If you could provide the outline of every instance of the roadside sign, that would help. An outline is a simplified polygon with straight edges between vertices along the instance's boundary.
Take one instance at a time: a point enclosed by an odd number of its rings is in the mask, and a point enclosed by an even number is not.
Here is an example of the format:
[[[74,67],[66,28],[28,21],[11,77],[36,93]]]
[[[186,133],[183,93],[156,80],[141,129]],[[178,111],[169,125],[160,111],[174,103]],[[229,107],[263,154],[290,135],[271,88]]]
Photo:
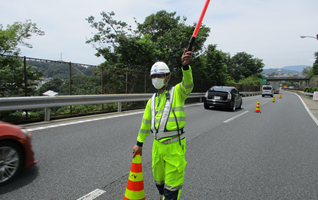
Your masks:
[[[263,86],[264,85],[268,84],[267,83],[267,78],[261,78]]]
[[[313,95],[313,100],[318,100],[318,91],[315,91]]]

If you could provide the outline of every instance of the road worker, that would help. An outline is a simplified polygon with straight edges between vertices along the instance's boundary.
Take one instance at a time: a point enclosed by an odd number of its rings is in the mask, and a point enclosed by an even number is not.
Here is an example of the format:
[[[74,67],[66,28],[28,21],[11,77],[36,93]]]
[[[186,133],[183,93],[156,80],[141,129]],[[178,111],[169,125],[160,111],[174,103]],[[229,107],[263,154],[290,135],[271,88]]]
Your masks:
[[[181,57],[182,65],[181,69],[183,74],[182,82],[173,87],[168,83],[171,77],[169,67],[163,62],[156,62],[152,67],[150,73],[153,86],[158,90],[148,101],[143,116],[137,139],[137,143],[133,148],[133,158],[139,151],[142,156],[142,147],[146,137],[151,133],[154,135],[154,139],[152,151],[152,167],[155,184],[159,191],[160,199],[171,200],[176,200],[180,198],[180,196],[184,179],[185,167],[187,163],[185,159],[186,145],[185,130],[186,118],[184,108],[184,103],[193,88],[193,82],[192,71],[189,64],[192,59],[192,51],[188,51],[185,49]]]

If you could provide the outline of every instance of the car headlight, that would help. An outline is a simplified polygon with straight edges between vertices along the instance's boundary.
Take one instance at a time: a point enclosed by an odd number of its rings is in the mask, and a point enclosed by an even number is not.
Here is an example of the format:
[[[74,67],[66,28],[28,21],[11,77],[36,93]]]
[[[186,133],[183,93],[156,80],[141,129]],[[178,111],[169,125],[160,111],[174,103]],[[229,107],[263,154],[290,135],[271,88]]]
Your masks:
[[[27,135],[25,136],[31,137],[32,135],[33,134],[26,129],[22,128],[21,131]]]

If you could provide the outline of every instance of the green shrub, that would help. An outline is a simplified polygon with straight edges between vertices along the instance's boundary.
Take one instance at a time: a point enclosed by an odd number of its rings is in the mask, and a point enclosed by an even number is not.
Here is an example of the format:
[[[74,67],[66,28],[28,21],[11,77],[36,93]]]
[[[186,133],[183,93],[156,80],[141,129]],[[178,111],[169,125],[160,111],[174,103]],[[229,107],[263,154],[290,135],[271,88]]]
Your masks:
[[[306,87],[304,91],[305,92],[311,93],[313,87]]]
[[[313,92],[318,91],[318,87],[312,87],[311,93],[315,93]]]

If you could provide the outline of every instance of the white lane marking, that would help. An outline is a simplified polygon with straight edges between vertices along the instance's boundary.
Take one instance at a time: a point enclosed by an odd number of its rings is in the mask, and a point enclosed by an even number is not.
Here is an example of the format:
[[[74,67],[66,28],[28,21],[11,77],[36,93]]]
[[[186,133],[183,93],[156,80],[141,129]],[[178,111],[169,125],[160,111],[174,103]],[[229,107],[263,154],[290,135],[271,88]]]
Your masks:
[[[82,123],[95,121],[107,119],[121,117],[126,116],[139,114],[144,113],[144,111],[141,111],[137,112],[125,114],[114,115],[105,117],[96,118],[92,119],[88,119],[84,120],[71,122],[59,124],[47,126],[40,127],[27,129],[27,130],[32,132],[33,131],[41,130],[46,129],[59,127],[64,126],[78,124]],[[197,106],[198,106],[202,104],[203,103],[198,103],[194,104],[187,105],[184,107]]]
[[[241,116],[249,112],[250,111],[246,111],[244,112],[229,119],[223,122],[223,123],[227,123],[235,119],[236,118]]]
[[[141,111],[139,112],[124,114],[122,114],[110,116],[104,117],[99,118],[91,119],[84,120],[71,122],[60,124],[52,125],[43,127],[39,127],[35,128],[27,129],[29,131],[44,130],[43,129],[53,128],[63,126],[72,125],[82,123],[95,121],[107,119],[120,117],[125,116],[133,115],[142,113],[145,111]]]
[[[106,191],[99,189],[95,189],[95,190],[78,199],[76,200],[93,200],[105,193]]]
[[[265,102],[259,105],[264,105],[268,103],[270,101],[266,101],[268,102]]]
[[[318,127],[318,119],[314,116],[305,103],[300,96],[296,93],[293,93],[297,95],[303,104],[308,113],[313,120],[316,124]]]

